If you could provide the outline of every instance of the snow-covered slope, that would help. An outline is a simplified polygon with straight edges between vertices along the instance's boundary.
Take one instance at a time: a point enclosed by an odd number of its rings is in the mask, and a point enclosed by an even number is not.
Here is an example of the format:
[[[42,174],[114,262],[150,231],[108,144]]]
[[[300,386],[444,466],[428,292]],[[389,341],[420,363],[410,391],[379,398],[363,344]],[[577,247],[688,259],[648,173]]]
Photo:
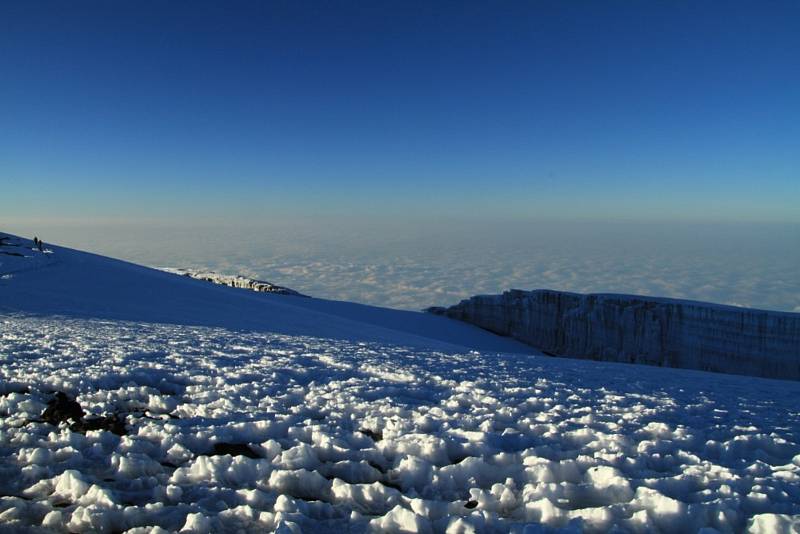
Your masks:
[[[787,379],[800,379],[800,314],[759,310],[692,301],[628,295],[598,294],[580,294],[547,290],[526,291],[512,290],[499,295],[485,295],[473,297],[449,308],[431,308],[433,313],[465,321],[499,334],[513,337],[544,351],[558,355],[609,361],[627,362]]]
[[[458,350],[468,349],[525,352],[529,353],[533,350],[519,342],[491,334],[473,326],[419,312],[404,311],[319,299],[301,299],[284,295],[243,291],[92,254],[47,244],[46,254],[35,250],[32,242],[12,236],[7,242],[14,246],[0,246],[0,252],[24,253],[24,257],[0,253],[0,312],[23,312],[37,314],[211,326],[361,341],[378,341],[441,349]]]
[[[56,532],[153,532],[155,527],[174,532],[486,532],[626,532],[651,533],[742,532],[787,533],[800,523],[800,383],[680,370],[523,355],[447,353],[389,345],[209,328],[94,320],[0,316],[0,524],[17,533],[42,524]],[[73,421],[43,421],[54,391],[64,392],[87,412],[82,427]],[[85,429],[103,416],[125,424],[115,432]]]
[[[197,269],[175,268],[161,268],[163,271],[226,286],[250,290],[258,292],[262,292],[305,297],[306,296],[292,289],[274,284],[266,281],[254,279],[240,275],[228,275],[206,270]]]

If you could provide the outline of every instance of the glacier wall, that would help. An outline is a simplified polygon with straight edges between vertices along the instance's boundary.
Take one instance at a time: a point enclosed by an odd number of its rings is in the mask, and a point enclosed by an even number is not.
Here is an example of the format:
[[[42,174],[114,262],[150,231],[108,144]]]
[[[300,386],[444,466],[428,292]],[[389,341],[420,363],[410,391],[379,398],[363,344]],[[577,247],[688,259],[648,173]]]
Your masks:
[[[284,295],[307,297],[307,296],[287,287],[276,285],[269,282],[254,279],[238,275],[228,275],[217,273],[213,271],[176,268],[160,268],[160,270],[192,278],[226,286],[260,292],[274,293]]]
[[[800,314],[759,310],[691,301],[612,294],[580,294],[548,290],[512,290],[499,295],[474,296],[448,308],[429,308],[429,312],[464,321],[501,335],[512,337],[552,355],[608,361],[646,364],[775,378],[800,380]]]

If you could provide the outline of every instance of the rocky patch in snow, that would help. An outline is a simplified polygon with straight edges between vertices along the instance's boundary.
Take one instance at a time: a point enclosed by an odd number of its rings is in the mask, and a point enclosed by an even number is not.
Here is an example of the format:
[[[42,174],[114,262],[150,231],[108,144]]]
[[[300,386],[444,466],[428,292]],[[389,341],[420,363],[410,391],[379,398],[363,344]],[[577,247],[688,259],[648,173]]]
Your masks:
[[[607,361],[625,362],[757,376],[800,380],[800,314],[759,310],[692,301],[614,294],[580,294],[546,290],[525,291],[512,290],[499,295],[475,296],[449,308],[429,308],[429,312],[468,322],[498,334],[512,337],[552,355]]]
[[[47,402],[47,406],[40,418],[40,422],[44,422],[56,426],[66,423],[72,431],[84,434],[88,431],[101,430],[106,430],[118,435],[125,435],[127,432],[125,424],[125,418],[116,413],[108,415],[86,415],[79,403],[63,392],[57,392],[53,398]]]
[[[276,285],[269,282],[254,279],[238,275],[225,275],[211,271],[190,269],[174,268],[162,268],[161,270],[172,273],[231,287],[246,289],[258,292],[262,292],[303,297],[309,297],[292,289]]]

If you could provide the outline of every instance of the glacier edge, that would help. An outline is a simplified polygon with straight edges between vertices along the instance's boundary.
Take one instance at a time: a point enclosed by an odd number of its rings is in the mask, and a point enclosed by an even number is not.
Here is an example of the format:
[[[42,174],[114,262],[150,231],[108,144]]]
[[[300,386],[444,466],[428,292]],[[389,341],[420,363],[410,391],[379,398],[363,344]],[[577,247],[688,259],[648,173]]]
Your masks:
[[[492,332],[519,340],[552,355],[608,361],[643,364],[784,379],[800,380],[800,314],[752,309],[686,300],[615,294],[580,294],[543,289],[530,291],[513,289],[500,295],[481,295],[468,298],[453,306],[429,308],[427,311],[473,324]]]

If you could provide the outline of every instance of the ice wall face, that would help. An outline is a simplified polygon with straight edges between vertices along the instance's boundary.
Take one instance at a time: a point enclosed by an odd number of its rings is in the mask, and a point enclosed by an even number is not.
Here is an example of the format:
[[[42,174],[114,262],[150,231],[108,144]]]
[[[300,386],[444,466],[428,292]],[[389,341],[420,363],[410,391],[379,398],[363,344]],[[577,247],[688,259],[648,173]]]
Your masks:
[[[554,355],[609,361],[637,363],[776,378],[800,380],[800,314],[749,309],[699,302],[613,294],[579,294],[547,290],[522,291],[512,290],[499,295],[475,296],[449,308],[432,308],[427,311],[471,323],[501,335],[510,336]]]

